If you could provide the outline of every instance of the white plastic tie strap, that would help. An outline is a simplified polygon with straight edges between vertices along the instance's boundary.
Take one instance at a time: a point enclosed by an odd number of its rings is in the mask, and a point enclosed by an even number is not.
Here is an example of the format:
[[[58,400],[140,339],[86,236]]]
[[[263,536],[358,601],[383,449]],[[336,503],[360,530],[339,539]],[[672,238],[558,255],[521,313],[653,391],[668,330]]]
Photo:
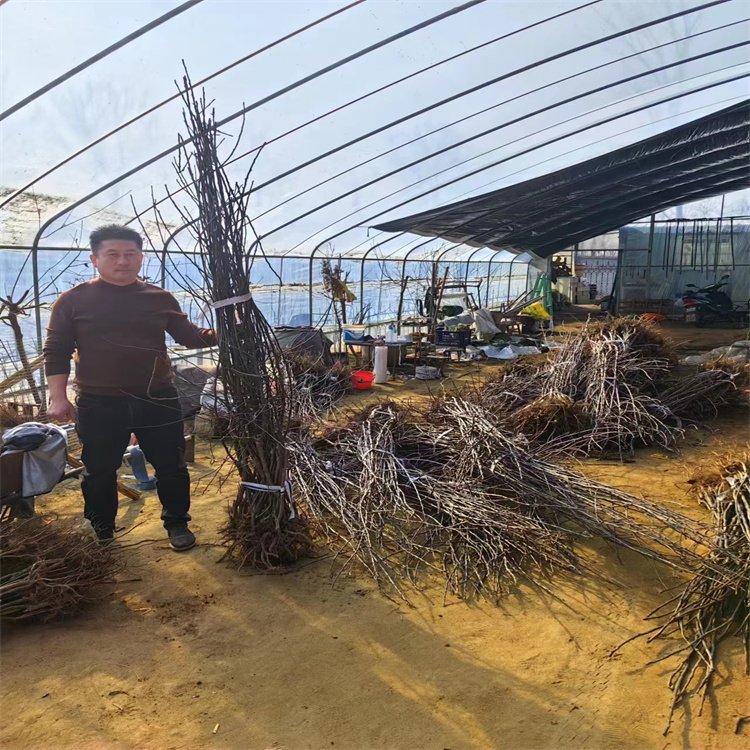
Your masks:
[[[290,512],[289,520],[294,520],[297,516],[292,497],[292,482],[288,479],[282,486],[250,482],[240,482],[241,486],[250,490],[272,494],[286,494]]]
[[[248,292],[248,293],[241,295],[217,301],[211,303],[211,308],[217,309],[225,307],[231,305],[237,304],[248,301],[252,298],[252,293]]]
[[[240,483],[243,487],[257,491],[270,493],[271,494],[282,494],[288,492],[286,484],[290,484],[287,480],[284,485],[278,486],[262,484],[261,483],[247,482],[244,481]]]

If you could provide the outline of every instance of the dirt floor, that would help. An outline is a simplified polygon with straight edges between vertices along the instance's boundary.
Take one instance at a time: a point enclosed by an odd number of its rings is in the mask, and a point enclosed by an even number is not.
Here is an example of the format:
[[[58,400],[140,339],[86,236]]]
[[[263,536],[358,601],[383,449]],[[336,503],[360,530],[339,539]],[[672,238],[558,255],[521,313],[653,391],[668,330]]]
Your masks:
[[[648,749],[685,748],[727,750],[750,747],[750,724],[736,725],[740,717],[750,715],[750,698],[739,639],[723,647],[716,697],[698,717],[694,703],[685,715],[680,709],[670,734],[663,736],[670,695],[666,680],[675,660],[648,666],[666,647],[637,640],[611,659],[611,649],[648,626],[643,619],[678,581],[670,572],[634,555],[593,542],[587,553],[610,582],[558,578],[554,598],[523,586],[498,606],[445,601],[440,590],[414,598],[413,607],[388,600],[363,576],[331,581],[334,562],[325,558],[285,576],[244,575],[222,563],[218,535],[233,488],[204,487],[215,468],[208,446],[200,443],[192,475],[197,484],[192,515],[201,546],[179,555],[169,550],[160,527],[158,501],[152,492],[139,502],[122,501],[119,522],[130,531],[122,540],[139,544],[124,551],[128,568],[102,602],[66,622],[7,627],[2,639],[0,747],[7,748],[387,748],[527,748]],[[587,461],[583,470],[614,486],[700,514],[685,482],[691,466],[748,440],[747,413],[727,415],[713,423],[714,432],[691,432],[679,454],[642,450],[634,463]],[[80,513],[80,491],[73,481],[38,501],[38,509],[65,515]],[[386,396],[407,397],[441,386],[408,381],[350,397],[349,403]],[[489,366],[470,363],[452,368],[450,384],[466,380]],[[724,332],[711,347],[741,338],[741,331]]]

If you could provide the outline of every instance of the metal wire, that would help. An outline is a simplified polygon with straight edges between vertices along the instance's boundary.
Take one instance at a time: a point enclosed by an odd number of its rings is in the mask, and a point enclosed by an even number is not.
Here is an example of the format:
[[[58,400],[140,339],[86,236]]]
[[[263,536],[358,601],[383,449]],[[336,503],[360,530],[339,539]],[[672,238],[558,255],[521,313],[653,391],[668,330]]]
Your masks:
[[[185,91],[179,89],[178,92],[143,111],[69,155],[59,162],[46,170],[21,187],[13,191],[0,202],[0,208],[5,206],[38,182],[56,171],[63,166],[102,142],[171,102],[180,98]],[[192,84],[193,88],[200,86],[270,49],[332,18],[365,2],[365,0],[354,0],[354,1],[303,26],[244,56],[198,81]]]
[[[750,41],[744,41],[708,51],[692,57],[679,60],[611,82],[579,94],[553,103],[529,113],[505,122],[458,141],[421,157],[353,188],[330,199],[307,211],[292,218],[262,235],[261,239],[265,239],[279,231],[329,206],[370,186],[440,155],[495,132],[583,98],[665,70],[748,45]],[[260,190],[271,181],[258,185],[254,190]]]
[[[366,54],[423,28],[476,5],[486,0],[471,0],[470,2],[433,17],[326,67],[268,96],[217,122],[218,128],[253,109],[305,83]],[[55,214],[43,223],[32,245],[37,246],[43,233],[55,220],[104,191],[178,150],[178,145],[174,145],[129,170],[92,191]],[[610,35],[560,54],[570,54],[641,29],[725,3],[731,0],[712,0],[712,1],[650,21]],[[374,133],[369,133],[336,149],[339,150]],[[442,100],[423,111],[427,111],[447,101]],[[559,57],[554,56],[546,59],[546,63]],[[487,82],[478,88],[491,84]],[[390,123],[388,127],[399,123]],[[533,63],[529,68],[538,65]]]
[[[487,1],[488,0],[469,0],[469,1],[419,23],[358,51],[316,71],[273,93],[216,122],[216,127],[220,128],[229,122],[242,116],[248,112],[344,65],[433,24]],[[155,155],[93,190],[81,198],[68,205],[45,221],[38,231],[33,243],[36,248],[45,230],[56,220],[89,200],[167,156],[178,151],[182,143],[189,143],[189,138],[182,141]],[[726,2],[730,0],[714,0],[714,2]]]
[[[455,249],[467,243],[472,244],[481,241],[484,246],[491,247],[492,245],[493,239],[489,231],[484,231],[466,237],[461,241],[449,247],[448,250]],[[459,229],[462,227],[467,226],[472,222],[489,215],[495,211],[494,207],[484,212],[475,215],[463,224],[456,225],[455,229]],[[406,261],[412,252],[433,242],[439,238],[431,237],[429,239],[410,249],[404,259]],[[519,203],[523,202],[524,198],[522,197],[515,201],[507,204],[504,206],[504,210],[509,210]],[[714,105],[725,103],[726,99],[715,103]],[[460,197],[464,197],[475,191],[470,191],[462,196]],[[400,232],[397,236],[402,236],[406,232]],[[484,188],[488,187],[490,183],[489,183],[481,187]],[[505,237],[503,237],[504,244],[510,244],[505,242]],[[679,144],[673,147],[675,148],[679,147]],[[705,107],[695,108],[700,109],[706,108]],[[662,118],[666,120],[671,118]],[[381,242],[380,244],[385,244],[385,242]],[[646,126],[638,126],[642,128]],[[446,210],[450,210],[449,206]],[[616,199],[621,201],[621,198]]]
[[[203,1],[201,0],[187,0],[185,2],[154,20],[150,22],[79,64],[38,89],[4,111],[0,115],[0,122],[64,82],[145,34]]]
[[[311,125],[397,85],[466,55],[523,32],[603,1],[604,0],[591,0],[584,4],[527,25],[455,54],[394,80],[312,118],[268,140],[263,143],[237,155],[228,161],[228,166],[248,156],[257,154],[261,148],[265,148]],[[355,140],[339,146],[330,151],[316,157],[311,161],[295,167],[293,171],[297,171],[371,136],[381,130],[376,130],[359,137]],[[169,192],[156,202],[157,206],[172,198],[180,192],[179,188]],[[266,186],[292,173],[287,172],[261,185]],[[132,221],[143,215],[142,213],[136,215]],[[423,113],[417,112],[413,116]],[[256,191],[260,186],[255,186]]]
[[[509,174],[505,174],[500,178],[492,180],[478,187],[457,196],[456,200],[460,200],[505,180],[539,166],[588,148],[593,145],[630,133],[643,128],[652,126],[660,122],[673,119],[672,115],[650,121],[649,123],[622,130],[606,137],[575,148],[540,161]],[[742,96],[735,96],[683,111],[683,115],[707,109],[711,110],[718,106],[739,100]],[[392,240],[410,233],[404,231],[391,235],[386,239],[374,245],[366,252],[365,257],[372,251]],[[412,239],[384,258],[384,260],[401,260],[399,253],[416,240]],[[407,251],[406,260],[413,251],[434,241],[437,238],[431,237],[430,239]],[[367,241],[366,239],[346,252],[356,249]],[[458,242],[451,247],[455,249],[459,247],[465,242]],[[380,230],[379,235],[388,234]]]
[[[462,91],[383,125],[300,164],[291,169],[281,173],[266,181],[255,186],[254,190],[259,190],[350,146],[431,111],[437,108],[490,86],[546,64],[599,45],[620,37],[706,8],[718,4],[722,4],[731,0],[713,0],[713,2],[698,6],[631,27],[622,31],[579,45],[508,72]]]
[[[444,59],[391,82],[311,119],[265,142],[261,145],[229,159],[228,164],[234,163],[245,157],[255,154],[261,149],[322,119],[334,113],[342,110],[371,96],[427,71],[491,44],[571,13],[598,3],[603,0],[593,0],[584,4],[533,23],[457,54]],[[374,134],[381,131],[378,129],[340,146],[317,157],[313,160],[297,167],[292,172],[303,168]],[[181,188],[168,192],[145,211],[136,213],[134,217],[128,220],[127,224],[140,219],[143,215],[181,192]],[[166,242],[163,251],[164,255],[176,235],[190,226],[190,223],[178,227],[171,233]],[[288,176],[289,172],[264,183],[253,187],[254,192],[271,184],[284,176]],[[718,0],[725,3],[730,0]],[[263,214],[252,220],[259,219]],[[420,111],[412,116],[424,112]]]
[[[394,260],[401,260],[404,268],[412,253],[417,250],[441,239],[440,237],[431,237],[409,249],[403,257],[394,257],[409,245],[414,243],[416,240],[411,240],[383,259],[387,261]],[[482,190],[513,175],[518,174],[527,170],[558,158],[558,154],[556,156],[546,159],[531,166],[515,172],[510,175],[505,175],[498,180],[493,180],[474,190],[470,190],[459,196],[459,199],[467,197],[478,190]],[[457,249],[463,245],[472,244],[482,239],[487,232],[479,232],[449,246],[446,250],[446,252]],[[366,259],[370,252],[394,239],[410,233],[407,232],[399,232],[374,245],[364,254],[363,259]],[[656,123],[671,119],[671,117],[665,117],[658,120],[653,121],[645,125],[639,125],[634,128],[629,128],[614,135],[617,136],[632,132]],[[730,99],[723,99],[717,102],[692,109],[682,114],[686,114],[710,107],[714,107],[737,99],[740,97],[733,97]],[[480,219],[492,213],[492,208],[484,213],[478,214],[464,224],[458,224],[454,229],[459,229],[463,226],[468,226],[473,220]],[[563,156],[569,155],[584,148],[588,148],[591,144],[587,144],[566,152]],[[498,254],[505,251],[501,249],[496,251],[489,262],[492,263]],[[483,244],[478,250],[490,247],[490,244]],[[610,136],[594,143],[599,143],[614,136]],[[508,204],[509,208],[521,201],[515,201],[517,202]],[[466,263],[470,262],[472,255]],[[385,231],[380,234],[387,234]]]
[[[581,45],[577,46],[496,77],[432,104],[388,123],[323,153],[275,176],[271,179],[253,186],[253,190],[257,192],[281,179],[294,173],[348,147],[391,128],[413,118],[426,113],[436,108],[501,81],[558,59],[606,42],[619,37],[686,15],[729,1],[730,0],[714,0],[711,2],[697,6],[647,22],[626,29]],[[169,241],[180,232],[190,225],[186,225],[177,228],[172,234]],[[258,150],[254,149],[236,157],[234,161]],[[285,224],[264,235],[266,237],[273,232],[289,224]],[[411,167],[429,157],[429,156],[411,163]],[[290,223],[310,214],[308,213],[294,218]],[[168,198],[173,194],[169,194],[160,200],[157,204]],[[634,77],[641,77],[650,73],[646,72]],[[658,72],[662,68],[657,68],[650,72]],[[557,106],[567,102],[561,102],[549,107]],[[715,54],[719,49],[705,54]],[[319,207],[325,207],[335,200]],[[623,79],[622,83],[632,79]],[[582,8],[587,6],[580,6],[576,10]],[[444,150],[455,147],[454,145]],[[682,63],[673,63],[673,65]]]
[[[364,220],[365,222],[369,222],[391,211],[429,194],[510,160],[558,141],[589,130],[607,123],[674,100],[722,85],[750,77],[750,73],[744,73],[683,92],[674,95],[612,116],[603,120],[582,127],[570,132],[529,148],[493,163],[480,167],[468,173],[433,188],[388,208]],[[361,225],[357,224],[319,243],[318,248],[335,237]]]
[[[403,38],[482,3],[487,0],[470,0],[465,3],[440,13],[343,58],[312,73],[215,123],[218,128],[256,108],[340,67]],[[185,144],[190,143],[189,139],[184,139],[95,189],[45,220],[37,232],[32,243],[32,264],[34,269],[35,293],[38,294],[38,265],[37,252],[39,243],[45,231],[55,221],[84,203],[163,158],[177,151]],[[35,314],[37,341],[40,351],[42,344],[41,310],[37,307]],[[716,0],[710,5],[729,0]]]
[[[363,223],[368,223],[382,215],[439,190],[518,157],[534,151],[561,140],[587,131],[613,121],[686,96],[750,77],[750,73],[745,73],[705,85],[641,106],[582,127],[534,146],[502,159],[474,170],[403,201],[365,219]],[[309,255],[310,265],[310,288],[312,276],[312,265],[314,257],[321,247],[347,232],[362,226],[361,222],[327,237],[315,246]],[[312,304],[312,292],[310,292],[310,307]]]
[[[675,39],[616,59],[561,78],[492,105],[481,109],[392,147],[356,164],[288,197],[256,216],[255,221],[288,203],[338,178],[394,152],[447,129],[455,125],[460,124],[512,102],[551,87],[603,68],[618,64],[631,58],[642,55],[661,48],[682,42],[707,34],[741,24],[747,24],[749,20],[743,19]],[[269,144],[277,139],[273,139],[265,145]]]

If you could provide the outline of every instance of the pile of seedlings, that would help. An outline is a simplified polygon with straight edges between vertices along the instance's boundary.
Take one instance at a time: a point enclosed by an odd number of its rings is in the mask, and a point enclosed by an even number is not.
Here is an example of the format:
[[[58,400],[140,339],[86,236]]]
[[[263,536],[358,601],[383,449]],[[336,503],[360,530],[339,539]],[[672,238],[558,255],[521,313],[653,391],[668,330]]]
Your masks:
[[[476,389],[472,397],[504,420],[508,427],[563,454],[600,455],[607,453],[630,455],[638,446],[656,446],[672,450],[684,433],[684,428],[716,413],[721,408],[743,399],[750,368],[732,362],[716,361],[689,375],[675,375],[673,369],[676,359],[670,346],[650,323],[635,319],[615,319],[610,321],[587,325],[581,332],[570,337],[541,361],[513,367],[503,376]]]
[[[485,596],[493,600],[507,592],[521,577],[543,587],[548,576],[559,571],[584,571],[585,564],[573,547],[581,537],[599,537],[680,569],[693,571],[702,562],[696,548],[706,541],[706,529],[679,514],[594,481],[551,460],[548,450],[509,430],[493,412],[476,403],[453,396],[422,410],[410,406],[385,403],[367,408],[342,425],[329,427],[316,436],[302,431],[289,446],[291,471],[299,501],[318,534],[336,546],[344,568],[359,562],[386,592],[406,598],[406,586],[419,586],[422,579],[440,571],[449,591],[462,598]]]
[[[730,360],[718,360],[708,364],[700,366],[699,370],[692,374],[672,379],[666,383],[659,393],[660,400],[669,411],[686,422],[694,423],[717,416],[720,410],[726,406],[739,403],[745,398],[745,383],[750,373],[749,365],[740,365]]]
[[[712,688],[717,672],[718,645],[726,638],[739,637],[744,645],[746,674],[750,674],[750,450],[741,455],[723,459],[718,465],[694,477],[693,486],[699,500],[710,512],[712,520],[712,544],[709,552],[692,578],[678,595],[657,609],[650,617],[663,623],[650,632],[650,640],[679,638],[681,645],[658,661],[680,653],[682,658],[670,677],[669,683],[672,693],[667,732],[677,707],[685,704],[692,694],[700,695],[699,715]]]
[[[224,533],[229,555],[238,565],[269,569],[290,564],[307,555],[311,545],[304,521],[295,511],[287,469],[286,439],[292,416],[293,376],[273,331],[252,296],[250,281],[253,262],[264,253],[249,218],[251,166],[239,183],[227,174],[233,151],[223,149],[224,134],[218,129],[214,112],[207,103],[204,93],[196,95],[186,74],[182,86],[183,114],[187,133],[174,165],[178,182],[189,203],[188,207],[171,200],[186,226],[190,227],[198,251],[188,257],[202,277],[204,304],[213,309],[218,342],[218,380],[229,408],[223,442],[239,476],[239,485]]]
[[[0,520],[0,621],[36,619],[45,621],[73,614],[86,604],[108,594],[108,585],[113,583],[118,564],[113,547],[101,546],[94,536],[84,533],[80,526],[71,521],[38,517],[26,520],[12,519],[6,516]]]
[[[300,352],[286,351],[284,355],[289,365],[293,384],[291,392],[293,414],[299,422],[306,422],[318,417],[336,404],[346,394],[351,382],[351,368],[343,362],[336,361],[330,366],[325,363],[323,358]]]

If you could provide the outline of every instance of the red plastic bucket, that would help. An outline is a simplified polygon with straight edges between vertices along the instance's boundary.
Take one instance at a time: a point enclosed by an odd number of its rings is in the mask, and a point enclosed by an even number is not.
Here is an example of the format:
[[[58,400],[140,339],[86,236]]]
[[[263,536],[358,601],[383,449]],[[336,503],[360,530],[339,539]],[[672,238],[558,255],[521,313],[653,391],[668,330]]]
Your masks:
[[[352,388],[359,390],[366,390],[371,389],[374,379],[374,373],[370,371],[353,371],[351,374]]]

